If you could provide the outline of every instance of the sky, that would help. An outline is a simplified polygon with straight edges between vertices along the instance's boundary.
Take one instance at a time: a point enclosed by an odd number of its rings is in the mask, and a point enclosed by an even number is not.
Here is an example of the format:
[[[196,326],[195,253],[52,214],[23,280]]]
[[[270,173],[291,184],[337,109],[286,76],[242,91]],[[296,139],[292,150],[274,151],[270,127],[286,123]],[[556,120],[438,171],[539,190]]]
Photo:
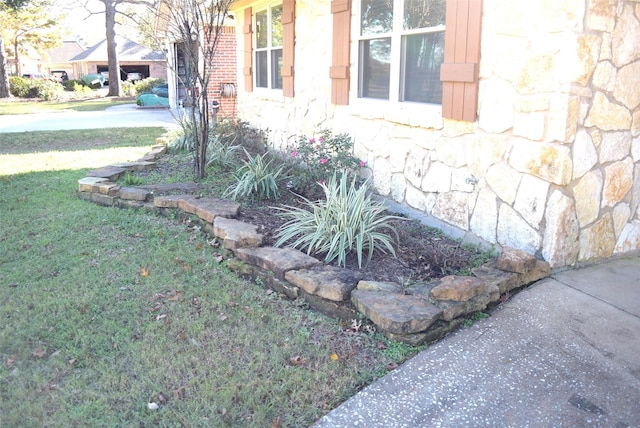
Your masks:
[[[104,4],[99,0],[67,0],[67,6],[62,6],[67,14],[66,24],[69,29],[69,34],[64,38],[74,40],[79,39],[86,47],[90,47],[105,39],[106,35],[104,9]],[[131,39],[136,40],[136,34],[135,29],[118,26],[116,28],[117,34]],[[94,12],[103,12],[101,13],[91,14],[89,11]],[[85,3],[89,10],[84,8]]]

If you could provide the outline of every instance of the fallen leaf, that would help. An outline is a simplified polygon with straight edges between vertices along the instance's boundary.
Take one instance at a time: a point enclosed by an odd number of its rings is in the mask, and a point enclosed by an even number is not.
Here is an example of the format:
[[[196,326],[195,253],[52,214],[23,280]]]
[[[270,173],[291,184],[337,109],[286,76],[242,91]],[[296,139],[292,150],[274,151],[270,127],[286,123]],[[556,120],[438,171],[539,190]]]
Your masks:
[[[281,417],[277,417],[273,419],[271,423],[271,428],[280,428],[282,425],[282,419]]]
[[[149,410],[155,410],[159,409],[159,405],[157,403],[153,402],[150,403],[149,402],[147,406]]]
[[[214,238],[213,240],[207,241],[207,244],[213,247],[218,247],[219,245],[219,244],[218,240]]]
[[[37,358],[44,358],[42,357],[46,356],[46,349],[42,347],[39,347],[37,348],[31,352],[31,355]]]
[[[153,308],[148,308],[147,310],[151,312],[155,312],[161,309],[163,306],[162,302],[158,302]]]
[[[182,301],[183,297],[183,293],[184,292],[180,291],[173,290],[173,291],[169,293],[168,301]]]
[[[159,394],[158,392],[157,398],[161,405],[162,404],[166,404],[167,400],[167,399],[163,394],[161,391]]]
[[[7,366],[10,367],[15,363],[15,360],[10,358],[7,358],[6,363]]]
[[[299,356],[293,356],[295,357],[291,357],[290,360],[289,360],[292,365],[299,366],[303,366],[307,364],[307,360],[303,357]]]
[[[339,356],[335,353],[332,353],[330,356],[331,360],[335,361],[339,360]]]
[[[71,365],[72,365],[78,360],[74,359],[70,359],[69,361],[68,359],[68,363]]]
[[[165,314],[161,314],[159,315],[154,319],[157,321],[161,320],[166,318],[168,316]]]
[[[221,255],[217,255],[213,258],[219,263],[221,263],[224,259],[225,258]]]
[[[180,265],[186,269],[184,270],[189,270],[191,269],[191,265],[190,265],[186,262],[182,260],[181,259],[176,257],[175,261]]]
[[[138,232],[139,233],[135,233],[134,236],[134,237],[138,238],[142,238],[142,234]]]
[[[390,371],[395,369],[398,368],[398,364],[394,362],[391,363],[386,366],[386,368],[389,372]]]
[[[140,270],[140,275],[143,277],[147,277],[149,276],[149,272],[148,268],[144,267],[141,267]]]
[[[384,350],[388,348],[387,347],[384,343],[380,341],[376,341],[376,348],[380,350]]]
[[[173,390],[173,398],[177,400],[184,400],[185,396],[185,388],[184,386]]]
[[[57,350],[51,354],[50,357],[54,357],[60,354],[61,351],[59,350]]]
[[[205,245],[202,242],[200,243],[196,246],[196,250],[198,250],[203,249],[201,248]]]
[[[222,313],[219,318],[222,321],[224,321],[229,318],[228,317],[226,314]]]

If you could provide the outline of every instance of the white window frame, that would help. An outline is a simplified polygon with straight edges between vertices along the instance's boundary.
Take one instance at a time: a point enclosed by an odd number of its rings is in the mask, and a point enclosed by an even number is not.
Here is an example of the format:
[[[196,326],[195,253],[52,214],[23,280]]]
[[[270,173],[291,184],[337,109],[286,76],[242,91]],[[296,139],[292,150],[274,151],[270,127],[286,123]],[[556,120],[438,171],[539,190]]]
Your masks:
[[[404,61],[404,54],[403,37],[408,35],[444,32],[445,25],[427,28],[403,30],[403,12],[404,2],[401,0],[393,0],[393,27],[391,32],[365,35],[361,35],[361,7],[362,1],[359,0],[355,2],[353,20],[354,20],[352,40],[355,40],[355,53],[352,49],[352,58],[355,58],[354,68],[358,72],[352,75],[357,76],[357,82],[354,86],[356,90],[355,98],[360,100],[388,102],[402,104],[414,104],[424,106],[436,106],[441,108],[441,104],[436,104],[408,101],[404,101],[402,92],[404,87],[403,83],[404,75],[403,65]],[[361,56],[360,47],[361,41],[380,39],[382,38],[391,38],[391,61],[390,66],[389,99],[362,97],[363,72],[361,65]]]
[[[273,79],[272,72],[273,68],[272,59],[272,52],[277,49],[279,49],[283,52],[285,46],[272,46],[272,8],[279,7],[283,7],[282,1],[265,3],[255,8],[252,14],[252,24],[255,29],[252,36],[253,38],[253,51],[252,53],[254,66],[253,81],[255,90],[260,91],[282,91],[282,88],[273,88]],[[267,47],[263,48],[257,48],[257,14],[267,11]],[[267,86],[258,86],[258,63],[257,52],[267,52]]]

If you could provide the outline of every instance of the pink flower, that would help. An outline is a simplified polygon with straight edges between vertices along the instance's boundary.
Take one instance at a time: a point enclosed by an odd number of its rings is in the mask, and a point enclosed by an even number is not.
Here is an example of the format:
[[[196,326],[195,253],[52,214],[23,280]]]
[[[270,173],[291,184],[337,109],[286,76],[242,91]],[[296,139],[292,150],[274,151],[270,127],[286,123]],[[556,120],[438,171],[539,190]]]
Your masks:
[[[361,160],[359,163],[360,167],[365,167],[366,164],[365,161]]]
[[[309,143],[312,144],[314,144],[316,141],[317,140],[313,137],[309,139]]]
[[[319,160],[320,164],[326,164],[328,160],[326,158],[322,158]]]
[[[319,137],[318,140],[321,144],[324,140],[323,139],[323,138],[324,137]]]
[[[292,157],[296,157],[298,154],[298,152],[296,151],[292,151],[291,154]]]

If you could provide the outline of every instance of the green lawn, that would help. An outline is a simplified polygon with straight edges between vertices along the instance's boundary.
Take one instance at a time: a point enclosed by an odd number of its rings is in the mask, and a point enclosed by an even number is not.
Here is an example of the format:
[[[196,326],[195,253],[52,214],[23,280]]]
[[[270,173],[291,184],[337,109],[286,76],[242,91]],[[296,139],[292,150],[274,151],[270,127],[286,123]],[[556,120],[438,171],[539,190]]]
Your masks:
[[[257,284],[239,279],[225,267],[225,257],[214,240],[202,232],[195,224],[140,211],[104,208],[77,198],[77,182],[91,167],[138,158],[148,151],[162,129],[125,130],[130,139],[119,147],[98,129],[88,136],[80,132],[32,133],[24,140],[21,134],[2,134],[0,146],[0,381],[1,426],[258,426],[307,426],[397,362],[401,362],[412,350],[363,331],[344,333],[340,323],[307,309],[303,302],[287,300]],[[54,152],[58,158],[51,164],[34,168],[36,156]],[[158,410],[148,410],[150,401],[159,404]]]
[[[58,101],[38,101],[14,99],[10,100],[4,99],[0,101],[0,115],[4,115],[27,114],[62,111],[102,111],[111,106],[122,104],[128,104],[135,103],[134,99],[124,100],[116,100],[109,98],[93,98],[95,99],[62,102]]]

